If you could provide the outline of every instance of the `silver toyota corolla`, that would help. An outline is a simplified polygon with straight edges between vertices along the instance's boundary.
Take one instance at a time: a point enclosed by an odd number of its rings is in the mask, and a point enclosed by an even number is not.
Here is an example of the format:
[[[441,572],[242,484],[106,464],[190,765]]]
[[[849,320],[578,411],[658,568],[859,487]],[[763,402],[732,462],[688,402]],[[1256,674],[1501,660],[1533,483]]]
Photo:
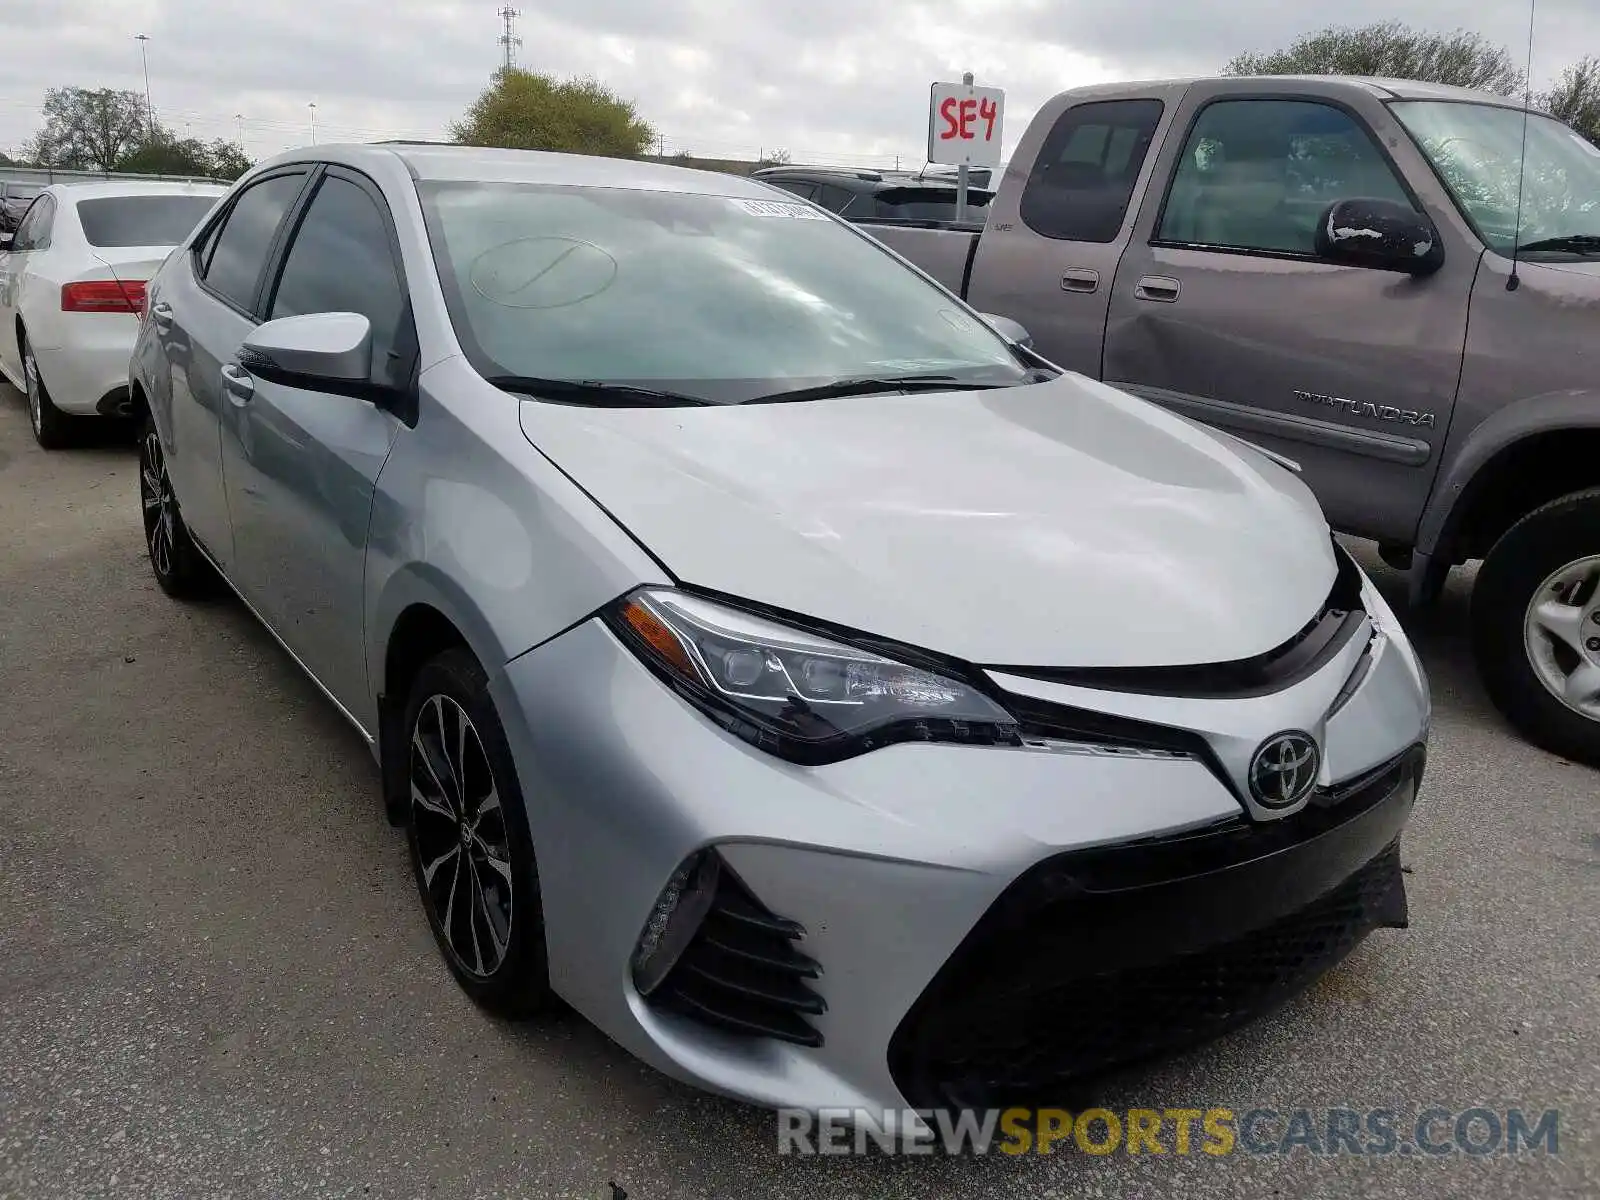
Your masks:
[[[392,144],[289,153],[249,173],[151,281],[130,382],[144,413],[140,492],[155,578],[175,596],[224,578],[370,743],[390,817],[407,828],[423,907],[452,973],[488,1009],[522,1015],[558,994],[629,1050],[679,1078],[769,1106],[939,1108],[1059,1099],[1061,1084],[1213,1035],[1289,997],[1378,928],[1406,922],[1398,843],[1422,774],[1430,711],[1423,671],[1391,611],[1332,537],[1307,487],[1269,455],[1038,359],[1019,330],[976,313],[852,226],[755,181],[630,161]]]

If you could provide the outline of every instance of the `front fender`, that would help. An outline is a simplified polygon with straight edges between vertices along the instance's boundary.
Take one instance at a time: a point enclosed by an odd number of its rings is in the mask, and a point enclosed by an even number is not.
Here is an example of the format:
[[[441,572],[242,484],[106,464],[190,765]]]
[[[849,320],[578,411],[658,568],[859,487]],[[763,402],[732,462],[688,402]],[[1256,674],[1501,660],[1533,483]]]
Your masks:
[[[494,623],[465,589],[435,565],[425,562],[413,562],[396,567],[373,598],[366,626],[372,633],[366,645],[367,673],[375,712],[377,697],[383,692],[388,642],[403,612],[416,605],[425,605],[440,612],[460,632],[477,659],[491,672],[513,656],[496,632]]]
[[[1470,498],[1474,480],[1480,477],[1481,470],[1503,451],[1528,437],[1571,429],[1600,429],[1600,389],[1586,388],[1557,391],[1525,398],[1496,410],[1449,451],[1417,529],[1416,551],[1429,559],[1448,542]]]

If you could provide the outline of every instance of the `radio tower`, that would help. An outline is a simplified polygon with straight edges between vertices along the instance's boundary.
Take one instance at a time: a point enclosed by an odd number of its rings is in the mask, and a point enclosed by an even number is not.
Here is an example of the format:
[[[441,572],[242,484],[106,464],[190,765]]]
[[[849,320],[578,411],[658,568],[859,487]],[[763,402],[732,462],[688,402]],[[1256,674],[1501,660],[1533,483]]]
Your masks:
[[[509,72],[515,65],[516,49],[522,45],[522,40],[516,34],[516,19],[522,14],[508,2],[498,13],[502,20],[503,32],[498,41],[503,49],[503,69]]]

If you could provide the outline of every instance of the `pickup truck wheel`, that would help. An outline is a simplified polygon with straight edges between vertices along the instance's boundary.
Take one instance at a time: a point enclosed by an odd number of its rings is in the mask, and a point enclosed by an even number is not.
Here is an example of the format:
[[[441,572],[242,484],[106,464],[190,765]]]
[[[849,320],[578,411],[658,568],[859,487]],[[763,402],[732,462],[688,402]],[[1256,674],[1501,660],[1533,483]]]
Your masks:
[[[1472,629],[1479,667],[1491,698],[1509,720],[1533,742],[1570,759],[1600,765],[1600,489],[1592,489],[1555,500],[1518,521],[1494,546],[1479,573],[1472,602]]]

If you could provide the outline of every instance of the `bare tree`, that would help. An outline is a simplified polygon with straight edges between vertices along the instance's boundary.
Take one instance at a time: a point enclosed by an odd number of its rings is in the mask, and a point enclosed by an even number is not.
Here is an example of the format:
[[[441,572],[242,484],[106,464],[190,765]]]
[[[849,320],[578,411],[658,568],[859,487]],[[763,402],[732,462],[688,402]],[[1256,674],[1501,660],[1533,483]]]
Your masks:
[[[1567,68],[1551,90],[1538,97],[1544,107],[1600,147],[1600,56],[1588,56]]]
[[[147,138],[147,118],[142,97],[134,91],[67,87],[46,90],[43,126],[25,150],[25,157],[40,165],[114,171],[124,157]]]

